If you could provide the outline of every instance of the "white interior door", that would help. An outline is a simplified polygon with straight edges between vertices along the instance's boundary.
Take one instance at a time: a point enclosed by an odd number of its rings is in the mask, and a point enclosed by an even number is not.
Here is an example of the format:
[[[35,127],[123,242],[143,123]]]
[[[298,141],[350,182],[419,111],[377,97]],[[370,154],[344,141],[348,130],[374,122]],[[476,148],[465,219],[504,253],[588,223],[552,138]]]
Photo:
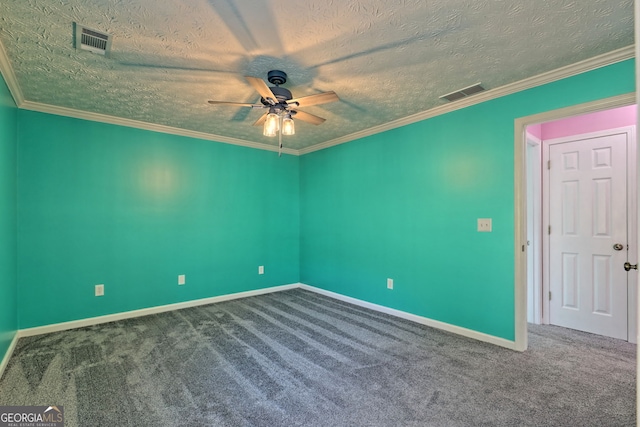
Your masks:
[[[557,325],[627,340],[627,274],[622,267],[627,258],[627,134],[615,134],[549,145],[549,272],[549,323]],[[622,244],[622,250],[613,249],[615,244]]]

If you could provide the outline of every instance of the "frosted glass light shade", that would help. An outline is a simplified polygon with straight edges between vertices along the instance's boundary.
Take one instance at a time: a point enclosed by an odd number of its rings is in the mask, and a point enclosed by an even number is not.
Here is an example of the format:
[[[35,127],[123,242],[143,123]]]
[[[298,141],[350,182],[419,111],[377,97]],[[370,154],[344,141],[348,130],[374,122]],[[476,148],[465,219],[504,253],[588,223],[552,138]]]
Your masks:
[[[285,135],[294,135],[295,133],[295,127],[293,119],[288,115],[283,119],[282,130],[282,134]]]
[[[279,116],[274,113],[269,113],[266,118],[264,125],[263,131],[263,135],[267,136],[272,137],[276,136],[279,129]]]

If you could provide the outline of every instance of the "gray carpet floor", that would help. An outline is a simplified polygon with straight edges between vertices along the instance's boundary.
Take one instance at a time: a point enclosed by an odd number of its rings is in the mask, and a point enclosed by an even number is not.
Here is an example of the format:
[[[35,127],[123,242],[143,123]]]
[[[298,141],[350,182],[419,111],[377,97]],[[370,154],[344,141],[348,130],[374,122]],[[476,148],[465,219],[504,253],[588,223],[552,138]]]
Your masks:
[[[0,383],[0,405],[64,405],[66,426],[508,426],[635,426],[635,344],[550,326],[529,326],[530,350],[520,353],[443,332],[298,289],[34,337],[21,338]]]

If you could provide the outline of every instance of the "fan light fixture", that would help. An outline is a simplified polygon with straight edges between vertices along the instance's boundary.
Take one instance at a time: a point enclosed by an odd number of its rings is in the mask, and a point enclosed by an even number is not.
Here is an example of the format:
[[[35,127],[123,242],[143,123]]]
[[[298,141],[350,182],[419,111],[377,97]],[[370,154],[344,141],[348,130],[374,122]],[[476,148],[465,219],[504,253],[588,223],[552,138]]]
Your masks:
[[[272,137],[276,136],[279,129],[280,116],[272,111],[267,114],[264,124],[263,133],[265,136]]]
[[[250,76],[245,76],[246,80],[261,96],[259,104],[244,103],[210,100],[209,103],[215,105],[225,105],[237,107],[245,107],[263,109],[268,109],[267,113],[263,114],[254,124],[254,126],[263,125],[263,135],[270,137],[279,136],[279,155],[282,151],[282,135],[289,136],[295,135],[295,127],[293,116],[302,121],[318,126],[324,122],[324,118],[299,110],[301,108],[338,101],[338,96],[332,91],[318,93],[298,98],[294,98],[290,90],[280,86],[287,82],[287,74],[279,70],[270,70],[267,75],[268,82],[275,86],[269,87],[261,78]]]
[[[295,133],[295,125],[293,120],[291,116],[291,114],[285,114],[283,118],[282,125],[282,134],[287,136],[294,135]]]
[[[283,136],[290,136],[295,134],[295,125],[290,112],[285,111],[277,112],[272,108],[265,118],[263,129],[263,136],[274,137],[278,134],[279,130]]]

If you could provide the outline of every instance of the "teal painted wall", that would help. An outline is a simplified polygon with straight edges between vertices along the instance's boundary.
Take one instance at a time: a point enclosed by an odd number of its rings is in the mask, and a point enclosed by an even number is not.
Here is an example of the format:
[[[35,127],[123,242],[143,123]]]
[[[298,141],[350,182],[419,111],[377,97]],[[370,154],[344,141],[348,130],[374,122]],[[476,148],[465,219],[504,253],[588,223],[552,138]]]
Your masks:
[[[13,339],[18,328],[17,319],[17,287],[16,232],[16,157],[17,135],[17,108],[3,78],[0,76],[0,362],[2,361]]]
[[[18,228],[19,328],[26,328],[208,297],[299,282],[299,158],[266,151],[21,110],[18,115],[19,131],[18,164]],[[105,297],[94,297],[94,284],[105,284]],[[178,274],[186,274],[186,286],[177,286]],[[257,275],[259,265],[265,265],[265,275]]]
[[[634,62],[629,60],[563,80],[483,103],[400,128],[306,155],[301,158],[301,282],[327,290],[510,340],[514,338],[514,119],[521,117],[634,91]],[[477,233],[477,218],[493,218],[493,233]],[[394,278],[394,290],[386,290],[386,278]]]
[[[515,118],[633,91],[633,61],[627,61],[298,158],[235,146],[20,110],[10,105],[2,110],[0,134],[16,141],[16,129],[3,123],[18,121],[18,268],[18,327],[26,328],[301,281],[335,292],[508,339],[514,339],[513,308],[513,123]],[[15,206],[15,177],[0,182],[2,196]],[[476,218],[493,217],[493,233],[476,233]],[[104,282],[106,296],[95,298],[93,285]],[[0,326],[10,332],[17,328],[0,316]],[[187,274],[187,285],[177,286],[177,274]],[[395,279],[395,290],[386,290],[386,277]],[[15,285],[0,289],[8,294],[15,300]],[[2,224],[15,226],[16,217],[9,215]],[[266,275],[257,275],[257,265],[266,265]],[[15,305],[7,305],[15,318]]]

